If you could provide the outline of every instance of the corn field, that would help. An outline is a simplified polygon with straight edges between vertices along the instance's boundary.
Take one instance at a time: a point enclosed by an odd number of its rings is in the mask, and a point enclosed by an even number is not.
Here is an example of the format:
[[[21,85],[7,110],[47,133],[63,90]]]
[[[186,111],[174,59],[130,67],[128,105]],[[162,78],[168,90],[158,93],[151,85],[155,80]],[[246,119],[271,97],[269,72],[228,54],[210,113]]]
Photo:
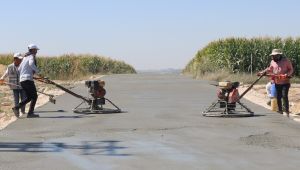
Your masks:
[[[266,68],[269,64],[271,60],[270,54],[273,48],[277,48],[281,49],[286,57],[290,59],[293,64],[295,71],[295,75],[298,76],[300,75],[300,68],[298,64],[300,64],[300,38],[288,38],[284,39],[280,38],[254,38],[250,39],[242,38],[228,38],[226,39],[221,39],[210,43],[204,48],[197,52],[196,56],[190,61],[186,67],[183,72],[185,73],[192,74],[195,76],[203,74],[207,72],[214,72],[222,70],[228,70],[234,73],[251,73],[251,72],[255,73]]]
[[[37,64],[41,74],[48,77],[52,79],[77,79],[86,76],[96,74],[127,74],[136,73],[135,69],[131,66],[122,61],[119,61],[108,58],[95,55],[80,55],[69,54],[56,57],[37,57]],[[12,63],[12,54],[5,55],[0,55],[0,64],[7,65]]]

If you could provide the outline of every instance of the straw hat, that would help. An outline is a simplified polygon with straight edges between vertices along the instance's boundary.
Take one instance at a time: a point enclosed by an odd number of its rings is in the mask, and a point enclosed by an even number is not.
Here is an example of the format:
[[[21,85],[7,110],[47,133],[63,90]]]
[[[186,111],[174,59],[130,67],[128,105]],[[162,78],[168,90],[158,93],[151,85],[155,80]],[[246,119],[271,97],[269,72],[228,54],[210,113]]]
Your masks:
[[[271,54],[270,55],[270,56],[277,55],[282,55],[283,54],[281,50],[279,49],[273,49]]]

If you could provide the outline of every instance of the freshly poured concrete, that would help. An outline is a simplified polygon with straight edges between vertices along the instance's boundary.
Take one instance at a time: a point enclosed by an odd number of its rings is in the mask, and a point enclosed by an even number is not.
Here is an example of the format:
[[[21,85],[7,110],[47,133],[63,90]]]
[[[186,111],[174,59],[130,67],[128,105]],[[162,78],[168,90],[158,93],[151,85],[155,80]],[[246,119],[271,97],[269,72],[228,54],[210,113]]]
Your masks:
[[[105,77],[106,82],[107,96],[122,109],[125,113],[113,114],[95,114],[85,115],[72,113],[72,109],[80,103],[79,99],[73,97],[68,94],[58,97],[56,105],[49,103],[35,111],[42,117],[34,119],[21,118],[0,132],[0,170],[33,169],[129,169],[179,169],[252,169],[300,169],[300,124],[280,115],[245,101],[244,102],[255,112],[256,116],[248,118],[211,118],[203,117],[201,113],[216,97],[216,88],[205,81],[195,80],[180,75],[148,74],[139,74],[137,75],[115,75]],[[87,96],[87,88],[82,85],[71,90]]]

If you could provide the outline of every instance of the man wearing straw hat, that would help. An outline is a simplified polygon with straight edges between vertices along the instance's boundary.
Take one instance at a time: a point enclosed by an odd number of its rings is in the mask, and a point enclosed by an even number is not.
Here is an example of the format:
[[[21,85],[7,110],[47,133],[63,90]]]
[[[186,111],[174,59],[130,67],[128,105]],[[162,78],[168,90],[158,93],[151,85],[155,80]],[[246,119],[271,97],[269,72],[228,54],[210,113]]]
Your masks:
[[[290,78],[291,78],[294,71],[291,61],[283,55],[282,51],[279,49],[273,49],[271,54],[270,55],[272,58],[270,65],[265,71],[266,72],[273,78],[274,78],[276,91],[277,95],[278,112],[283,115],[283,107],[284,109],[284,113],[285,111],[288,117],[289,115],[289,103],[288,96],[290,85]],[[282,102],[283,99],[283,104]]]
[[[5,72],[1,78],[0,77],[1,82],[4,82],[4,78],[8,78],[8,86],[9,86],[13,93],[15,106],[19,104],[20,96],[22,101],[23,100],[24,100],[26,96],[25,92],[22,88],[19,81],[20,79],[18,68],[21,62],[23,57],[22,57],[21,53],[15,53],[13,56],[13,63],[9,65],[8,66]],[[25,113],[25,104],[22,108],[21,106],[21,111],[24,115]]]

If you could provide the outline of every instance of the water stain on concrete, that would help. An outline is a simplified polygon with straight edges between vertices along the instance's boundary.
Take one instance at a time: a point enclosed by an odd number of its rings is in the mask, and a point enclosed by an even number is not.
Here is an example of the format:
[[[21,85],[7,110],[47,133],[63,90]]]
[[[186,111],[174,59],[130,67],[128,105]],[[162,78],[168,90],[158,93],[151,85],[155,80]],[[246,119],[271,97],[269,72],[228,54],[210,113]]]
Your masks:
[[[266,133],[250,135],[246,137],[241,137],[240,139],[244,144],[249,145],[258,146],[266,148],[279,149],[295,149],[300,150],[300,143],[299,139],[296,138],[298,137],[288,136],[278,136],[271,132],[264,132]]]

